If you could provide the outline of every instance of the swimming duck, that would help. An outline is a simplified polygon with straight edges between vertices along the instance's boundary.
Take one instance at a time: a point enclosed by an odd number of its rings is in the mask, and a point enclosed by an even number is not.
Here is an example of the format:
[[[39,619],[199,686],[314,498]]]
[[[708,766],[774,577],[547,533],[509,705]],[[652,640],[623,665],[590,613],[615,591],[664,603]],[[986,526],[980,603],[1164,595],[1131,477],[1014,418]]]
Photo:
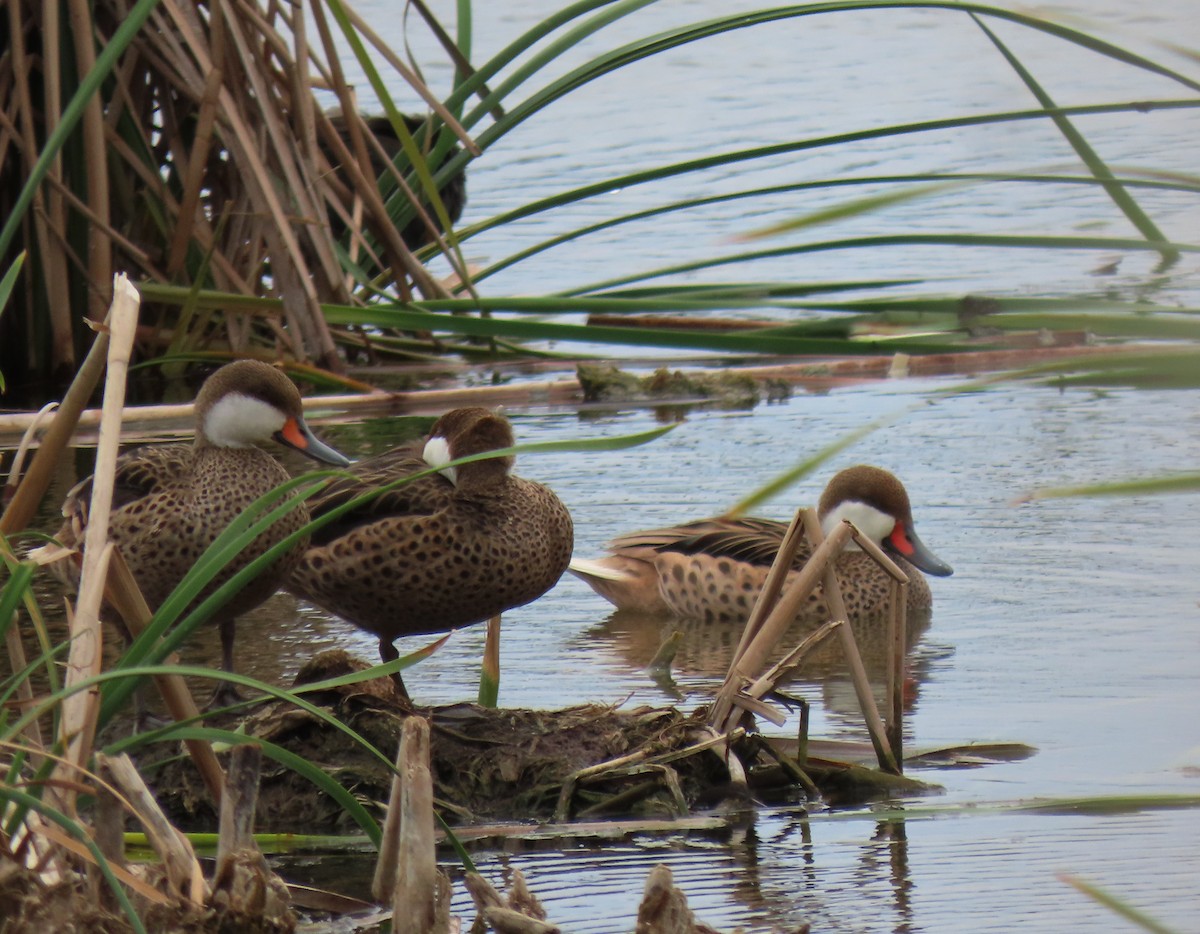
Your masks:
[[[453,459],[513,446],[514,438],[509,420],[483,407],[453,409],[437,420],[425,440],[358,462],[350,470],[354,479],[338,480],[309,502],[314,519],[359,495],[436,466],[442,469],[386,491],[315,532],[286,589],[378,637],[380,657],[385,663],[399,656],[393,641],[401,636],[436,633],[479,622],[538,598],[553,586],[567,568],[573,544],[573,524],[567,509],[550,488],[512,475],[512,455],[446,468]],[[395,677],[398,690],[407,697],[401,677]]]
[[[152,611],[160,606],[217,536],[258,498],[291,477],[278,461],[255,444],[272,438],[317,460],[344,468],[349,460],[314,437],[303,419],[301,397],[295,386],[279,369],[257,360],[241,360],[219,368],[203,383],[194,403],[196,438],[192,445],[147,446],[130,451],[118,458],[108,538],[117,544]],[[265,570],[228,601],[213,617],[220,627],[223,670],[232,672],[236,617],[258,606],[278,589],[300,558],[304,542]],[[242,552],[197,596],[194,607],[252,560],[309,521],[303,505],[284,515]],[[90,507],[93,477],[88,477],[69,492],[62,509],[66,521],[55,537],[69,549],[82,546]],[[59,560],[50,568],[71,587],[77,584],[78,563]],[[213,703],[237,696],[224,682],[214,695]]]
[[[787,530],[787,524],[767,519],[715,517],[668,528],[635,532],[618,537],[607,546],[611,554],[598,560],[574,560],[568,569],[619,609],[713,621],[747,619]],[[907,491],[894,475],[877,467],[861,465],[842,470],[829,482],[818,504],[818,514],[826,535],[845,518],[873,540],[909,575],[908,610],[928,610],[933,599],[922,572],[948,577],[953,569],[926,547],[916,535]],[[870,617],[886,611],[890,578],[856,545],[837,557],[836,568],[850,618]],[[822,618],[828,613],[819,587],[798,616],[808,619]],[[788,579],[792,579],[811,554],[812,548],[803,540],[798,550]]]

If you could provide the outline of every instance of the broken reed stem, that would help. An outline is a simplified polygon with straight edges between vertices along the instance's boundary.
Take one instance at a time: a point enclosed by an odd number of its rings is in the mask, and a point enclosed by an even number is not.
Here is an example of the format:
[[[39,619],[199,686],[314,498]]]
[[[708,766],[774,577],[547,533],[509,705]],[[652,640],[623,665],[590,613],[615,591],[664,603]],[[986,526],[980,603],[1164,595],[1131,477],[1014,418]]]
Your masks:
[[[109,332],[103,328],[98,331],[89,352],[62,401],[24,477],[0,519],[0,534],[8,536],[24,530],[32,519],[51,482],[54,466],[61,458],[74,431],[77,422],[103,372],[109,343]],[[14,675],[26,669],[27,660],[16,622],[7,628],[5,641],[10,667]],[[17,697],[23,708],[33,702],[33,691],[27,680],[17,686]],[[39,726],[35,720],[24,733],[37,748],[42,746]]]
[[[449,885],[437,870],[435,844],[432,777],[430,770],[430,725],[423,717],[411,716],[404,720],[398,760],[400,793],[389,802],[389,822],[392,808],[399,811],[400,836],[395,870],[392,931],[396,934],[437,934],[448,929]]]
[[[780,682],[785,681],[800,667],[806,657],[830,636],[839,627],[845,625],[844,620],[830,620],[808,636],[796,647],[767,672],[746,689],[745,693],[758,699],[775,688]]]
[[[848,623],[848,615],[834,565],[831,561],[824,570],[823,592],[829,613],[835,619],[844,622],[837,630],[858,701],[881,769],[898,775],[900,770],[896,757],[889,743],[884,724],[879,714],[872,688],[860,655],[852,629]],[[823,533],[816,515],[806,516],[806,532],[814,546],[820,541]],[[845,529],[858,541],[865,539],[851,523],[843,522],[838,530]]]
[[[152,617],[152,613],[120,552],[115,550],[109,566],[105,594],[106,600],[122,618],[132,637],[137,638],[145,629]],[[197,721],[201,713],[183,677],[179,675],[154,675],[153,679],[169,713],[176,722]],[[197,739],[185,739],[184,744],[194,762],[215,805],[220,805],[225,784],[225,774],[208,741]],[[174,664],[178,656],[172,655],[167,661]]]
[[[758,597],[747,620],[731,663],[731,672],[741,658],[776,604],[780,593],[793,564],[794,557],[803,538],[802,518],[805,510],[801,508],[797,510],[787,530]]]
[[[818,787],[802,766],[806,759],[798,755],[795,760],[775,748],[768,738],[761,736],[759,748],[766,752],[779,766],[792,781],[800,785],[805,791],[808,798],[813,801],[820,801],[822,797]]]
[[[168,820],[127,755],[111,757],[98,752],[96,758],[99,766],[108,770],[114,784],[126,798],[135,816],[143,826],[150,844],[162,861],[171,891],[197,904],[203,904],[209,895],[202,871],[189,842]]]
[[[378,904],[386,904],[392,901],[396,879],[396,870],[401,824],[401,812],[400,803],[403,787],[403,769],[405,750],[402,741],[398,748],[393,779],[371,888],[372,896]]]
[[[140,296],[124,274],[114,276],[113,299],[108,318],[110,338],[101,425],[88,522],[84,540],[83,559],[76,610],[71,626],[71,642],[65,682],[67,689],[99,673],[101,664],[101,629],[99,615],[111,546],[108,542],[108,526],[120,439],[121,413],[124,403],[126,377],[137,324]],[[90,756],[98,708],[98,689],[68,695],[63,704],[61,735],[68,743],[67,759],[81,768]],[[68,812],[73,812],[73,793],[66,792],[64,797]]]
[[[228,777],[220,798],[218,847],[216,857],[217,875],[221,876],[223,865],[234,855],[245,850],[258,850],[253,835],[254,821],[259,789],[259,779],[262,756],[261,747],[252,743],[236,745],[231,751]]]
[[[813,553],[747,646],[741,656],[733,663],[709,715],[709,723],[719,730],[729,717],[736,698],[745,683],[752,681],[786,630],[795,620],[802,605],[819,583],[825,567],[837,556],[850,536],[852,528],[848,523],[839,525],[827,539],[814,549]],[[803,522],[803,511],[794,519],[794,525]],[[778,554],[772,573],[780,563]]]
[[[905,664],[907,653],[907,583],[894,580],[890,582],[889,594],[888,693],[890,710],[887,722],[887,735],[901,775],[903,768],[903,735]]]
[[[40,444],[25,476],[0,520],[0,533],[7,535],[22,531],[30,523],[49,487],[54,474],[54,466],[61,460],[82,413],[104,370],[104,363],[108,356],[108,328],[96,330],[96,339],[73,380]],[[18,417],[27,422],[37,418],[36,414],[28,413]],[[18,671],[24,667],[23,663],[17,666]]]

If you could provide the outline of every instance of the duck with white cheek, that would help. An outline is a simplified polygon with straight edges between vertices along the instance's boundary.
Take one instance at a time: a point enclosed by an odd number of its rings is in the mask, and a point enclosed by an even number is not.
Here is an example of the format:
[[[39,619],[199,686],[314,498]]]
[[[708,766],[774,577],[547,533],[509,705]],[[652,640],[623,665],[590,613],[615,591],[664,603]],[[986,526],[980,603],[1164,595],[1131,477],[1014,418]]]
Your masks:
[[[280,462],[256,444],[273,439],[319,461],[339,467],[348,466],[349,460],[314,437],[303,419],[300,393],[279,369],[256,360],[242,360],[221,367],[204,382],[195,401],[196,438],[192,445],[155,445],[135,449],[118,458],[108,536],[117,545],[152,611],[161,605],[217,537],[257,499],[291,478]],[[306,544],[302,540],[237,592],[213,617],[220,628],[223,670],[232,672],[236,618],[261,604],[281,586],[298,562]],[[310,520],[303,504],[280,518],[240,552],[192,602],[195,607],[245,566]],[[93,478],[89,477],[72,489],[63,505],[64,524],[55,537],[70,549],[82,547],[90,510]],[[70,586],[78,584],[78,560],[51,563],[52,572]],[[222,682],[209,704],[222,704],[238,698],[231,685]]]
[[[565,506],[547,486],[512,475],[513,456],[496,457],[448,468],[450,460],[514,446],[509,420],[480,406],[455,409],[438,418],[425,441],[394,449],[352,465],[352,478],[336,481],[309,503],[315,518],[352,499],[396,480],[438,467],[443,469],[392,488],[319,529],[287,585],[289,590],[379,638],[379,652],[384,663],[399,657],[393,641],[401,636],[439,633],[492,618],[509,609],[529,603],[553,587],[567,568],[573,545],[573,523]],[[407,697],[402,679],[396,674],[397,688]]]
[[[787,523],[764,519],[716,517],[671,527],[624,534],[608,544],[609,555],[595,560],[574,560],[569,569],[619,609],[710,621],[743,621],[748,617],[786,533]],[[923,573],[949,577],[953,569],[926,547],[916,535],[907,491],[894,475],[878,467],[860,465],[843,470],[832,479],[821,497],[817,511],[826,535],[845,518],[873,540],[909,575],[908,610],[929,610],[933,599]],[[835,565],[850,619],[872,618],[886,612],[890,578],[863,550],[851,545],[836,560]],[[827,619],[825,600],[819,587],[797,614],[801,620]],[[788,586],[813,552],[806,540],[801,542],[784,587]]]

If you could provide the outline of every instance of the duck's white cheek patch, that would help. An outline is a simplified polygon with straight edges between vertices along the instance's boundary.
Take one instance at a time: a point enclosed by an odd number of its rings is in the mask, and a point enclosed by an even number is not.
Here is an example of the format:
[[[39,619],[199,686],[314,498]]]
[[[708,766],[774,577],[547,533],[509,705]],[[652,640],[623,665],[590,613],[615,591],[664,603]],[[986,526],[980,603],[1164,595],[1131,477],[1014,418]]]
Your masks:
[[[426,463],[432,467],[439,468],[439,472],[457,486],[457,468],[444,466],[454,459],[451,454],[448,440],[440,436],[434,436],[429,439],[424,447],[422,456]]]
[[[286,418],[280,410],[259,399],[236,393],[223,396],[209,411],[204,424],[204,433],[212,444],[225,447],[247,447],[258,441],[269,439],[276,432],[282,429]]]
[[[865,503],[857,501],[847,501],[839,504],[832,512],[825,516],[822,523],[823,531],[827,536],[842,520],[848,520],[861,532],[876,543],[880,543],[894,530],[895,518]],[[858,546],[851,541],[846,548],[858,550]]]

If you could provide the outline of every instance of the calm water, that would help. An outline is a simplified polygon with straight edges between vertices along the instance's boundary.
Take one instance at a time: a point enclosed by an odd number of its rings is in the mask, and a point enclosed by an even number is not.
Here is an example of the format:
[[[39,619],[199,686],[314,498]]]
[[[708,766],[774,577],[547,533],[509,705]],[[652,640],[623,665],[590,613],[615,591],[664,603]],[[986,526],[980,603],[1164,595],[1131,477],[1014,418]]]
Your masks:
[[[478,222],[531,201],[640,169],[763,145],[815,139],[867,128],[1037,107],[1034,97],[968,15],[945,11],[878,10],[805,17],[755,26],[697,42],[617,70],[577,90],[509,133],[471,165],[465,224]],[[815,148],[621,189],[478,236],[465,246],[469,259],[485,267],[531,245],[583,225],[683,199],[825,179],[942,171],[1085,173],[1074,152],[1048,120],[955,129]],[[686,282],[750,279],[811,282],[922,276],[911,292],[984,291],[994,294],[1101,293],[1195,304],[1197,257],[1186,259],[1166,275],[1155,275],[1151,254],[1072,253],[914,246],[872,250],[865,269],[862,250],[837,250],[688,274]],[[877,192],[880,188],[859,186],[726,202],[609,229],[560,246],[498,274],[487,286],[492,294],[523,294],[578,289],[611,277],[744,250],[727,242],[734,235]],[[976,232],[1131,237],[1137,232],[1104,195],[1091,187],[997,184],[959,189],[759,244],[764,247],[886,233]],[[1195,97],[1185,87],[1011,24],[989,19],[989,24],[1060,106]],[[1195,67],[1163,47],[1164,41],[1196,49],[1200,31],[1190,0],[1156,0],[1135,5],[1109,0],[1075,0],[1040,9],[1191,76]],[[1200,113],[1180,110],[1077,118],[1077,126],[1101,156],[1119,169],[1156,168],[1193,174]],[[567,70],[633,40],[684,24],[764,8],[766,3],[698,1],[653,4],[597,33],[529,80],[506,103],[510,110]],[[538,2],[475,4],[475,61],[485,61],[564,3]],[[407,33],[387,2],[363,0],[363,13],[396,47],[405,39],[416,52],[435,91],[448,93],[452,77],[414,15]],[[1135,195],[1168,237],[1194,243],[1200,226],[1192,200],[1143,190]],[[392,89],[399,103],[420,106],[411,91],[397,83]],[[1092,271],[1119,258],[1117,273],[1097,280]],[[452,24],[454,4],[441,0],[431,7]],[[371,100],[368,83],[359,81],[364,100]]]
[[[1039,748],[1024,762],[927,775],[946,787],[944,804],[1005,802],[1047,797],[1200,790],[1200,561],[1189,531],[1200,517],[1200,496],[1052,501],[1014,507],[1013,498],[1033,488],[1194,468],[1200,453],[1200,393],[1069,391],[1016,385],[927,403],[927,392],[946,383],[908,381],[845,388],[746,413],[696,412],[665,440],[619,456],[526,458],[523,472],[553,485],[577,517],[579,554],[591,555],[614,533],[714,512],[830,440],[885,413],[908,411],[897,424],[870,436],[789,497],[762,510],[784,519],[838,467],[861,460],[893,468],[910,485],[921,535],[957,572],[934,583],[935,614],[910,663],[919,688],[909,722],[910,746],[1011,739]],[[572,931],[632,930],[635,894],[654,862],[670,863],[699,917],[718,927],[762,930],[810,919],[821,931],[1060,931],[1121,925],[1056,877],[1075,872],[1184,930],[1200,930],[1200,814],[1196,810],[1098,817],[1003,812],[883,825],[868,810],[837,821],[772,810],[729,838],[638,839],[625,844],[497,853],[484,864],[500,878],[509,865],[522,868],[556,920]],[[777,22],[694,44],[606,76],[517,129],[471,166],[466,222],[480,221],[529,201],[657,163],[870,127],[1035,106],[1028,91],[969,17],[945,11],[878,11]],[[679,199],[825,178],[930,171],[1079,170],[1077,158],[1050,124],[1033,122],[826,147],[618,191],[469,240],[467,254],[482,266],[577,226]],[[1150,256],[900,247],[864,254],[846,249],[689,275],[685,282],[774,277],[791,281],[923,277],[910,291],[1020,295],[1080,293],[1198,305],[1197,260],[1189,257],[1161,276]],[[661,634],[618,621],[582,583],[568,578],[543,600],[505,618],[503,704],[549,707],[588,701],[671,702],[641,669]],[[554,249],[494,277],[491,292],[544,293],[721,253],[732,235],[872,192],[855,188],[731,202],[605,231]],[[765,245],[892,232],[974,231],[1130,236],[1127,220],[1095,190],[999,185],[953,191]],[[1189,96],[1177,85],[1000,22],[995,30],[1061,105]],[[1137,4],[1076,0],[1052,8],[1071,22],[1190,74],[1196,70],[1161,44],[1200,48],[1200,21],[1188,0]],[[1111,164],[1193,171],[1199,115],[1176,111],[1079,119],[1078,126]],[[657,3],[590,39],[554,73],[643,35],[757,4]],[[483,632],[466,631],[408,680],[431,703],[471,697]],[[521,440],[631,432],[653,425],[653,414],[631,409],[583,421],[573,412],[532,412],[517,418]],[[541,3],[476,5],[476,60],[483,60],[557,6]],[[689,632],[677,678],[684,704],[701,702],[718,681],[725,632]],[[818,735],[862,736],[851,693],[833,674],[805,682]],[[1195,243],[1200,216],[1191,200],[1138,193],[1167,236]],[[400,23],[377,1],[363,11],[398,40]],[[331,629],[329,621],[307,612],[300,644]],[[435,65],[426,72],[434,87],[448,88],[449,74]],[[429,47],[415,26],[406,36],[418,53]],[[1116,274],[1097,279],[1096,267],[1119,258]],[[370,658],[371,640],[351,635]]]
[[[910,747],[1010,739],[1038,747],[1028,760],[978,769],[916,772],[947,789],[933,804],[988,804],[1061,797],[1200,791],[1200,620],[1196,546],[1182,532],[1200,522],[1200,496],[1057,500],[1015,507],[1013,498],[1040,486],[1128,477],[1192,465],[1200,454],[1200,393],[1069,390],[1016,386],[925,402],[942,381],[900,381],[846,388],[744,413],[694,412],[664,440],[618,455],[538,455],[525,458],[520,471],[554,486],[577,518],[579,554],[592,555],[616,532],[715,512],[821,444],[886,412],[908,412],[898,423],[865,439],[764,514],[785,518],[797,503],[815,501],[823,477],[857,460],[887,465],[909,484],[920,534],[957,572],[933,583],[936,612],[912,658],[919,691],[908,721]],[[568,849],[513,847],[481,860],[492,872],[519,865],[557,920],[573,932],[631,930],[636,890],[658,860],[671,864],[701,917],[719,927],[769,931],[772,924],[812,919],[820,930],[1060,930],[1108,920],[1105,912],[1056,879],[1057,872],[1078,873],[1192,931],[1200,901],[1195,842],[1200,823],[1196,810],[1105,816],[982,813],[937,820],[922,817],[920,800],[903,826],[881,825],[871,811],[804,822],[788,809],[761,813],[751,829],[718,839],[682,835]],[[585,585],[569,577],[542,600],[504,617],[502,704],[550,708],[589,701],[664,704],[676,700],[641,670],[661,633],[620,623]],[[374,659],[374,641],[303,607],[295,630],[295,602],[278,597],[257,634],[279,645],[277,660],[292,670],[316,644],[345,644]],[[462,632],[406,680],[425,703],[472,698],[484,633],[479,627]],[[527,441],[628,433],[654,425],[653,412],[628,410],[584,419],[574,412],[514,413],[519,438]],[[863,738],[851,693],[839,675],[797,684],[814,704],[814,734]],[[699,660],[676,679],[685,705],[706,701],[722,673],[704,666],[731,632],[690,632],[684,656]],[[283,677],[274,665],[260,676]]]
[[[883,821],[871,810],[804,820],[798,810],[761,811],[752,826],[717,837],[678,835],[556,849],[520,845],[478,855],[495,881],[519,866],[555,921],[572,931],[629,931],[645,875],[656,862],[668,862],[700,918],[718,928],[762,931],[810,920],[817,931],[1060,931],[1121,925],[1056,877],[1076,872],[1185,931],[1200,930],[1200,810],[1085,816],[988,810],[983,804],[1088,795],[1200,791],[1200,553],[1190,531],[1200,526],[1200,496],[1052,501],[1015,507],[1014,497],[1035,488],[1194,468],[1200,457],[1200,393],[1067,390],[1021,385],[927,401],[946,382],[911,380],[845,387],[748,412],[698,411],[656,444],[617,455],[527,456],[520,472],[552,485],[576,516],[578,553],[593,556],[616,533],[713,513],[831,440],[886,413],[904,413],[762,513],[784,519],[840,467],[861,460],[892,468],[910,487],[920,534],[957,572],[933,583],[936,611],[912,658],[918,693],[908,722],[910,747],[1008,739],[1038,747],[1032,759],[987,768],[919,773],[947,789],[934,805],[978,804],[977,813],[932,820],[917,800],[903,823]],[[693,45],[606,77],[507,137],[471,168],[467,223],[531,200],[659,162],[872,126],[1034,106],[1028,93],[968,17],[936,12],[881,11],[776,24]],[[719,682],[722,632],[690,632],[674,694],[654,684],[642,669],[660,634],[610,618],[608,605],[570,577],[541,601],[504,617],[502,704],[549,708],[584,702],[700,704]],[[481,265],[578,225],[679,198],[822,178],[932,170],[994,171],[1073,166],[1076,158],[1049,126],[1030,125],[933,134],[810,151],[731,170],[623,190],[468,242],[469,256]],[[1037,294],[1083,291],[1197,304],[1197,260],[1186,258],[1167,275],[1154,275],[1150,257],[1125,255],[1116,274],[1097,281],[1091,271],[1113,256],[898,249],[872,252],[869,270],[855,251],[831,251],[744,274],[802,281],[925,276],[917,291]],[[846,193],[786,194],[762,203],[736,202],[587,237],[497,276],[489,291],[543,293],[720,252],[731,235],[852,197]],[[953,192],[819,231],[830,238],[898,230],[1132,235],[1125,218],[1094,191],[997,186]],[[1062,104],[1186,96],[1178,86],[1002,24],[997,29]],[[344,644],[373,660],[374,640],[283,596],[243,628],[240,668],[265,679],[284,679],[315,649]],[[1197,115],[1161,112],[1080,121],[1093,143],[1115,164],[1194,171]],[[1150,37],[1200,48],[1200,23],[1189,0],[1141,4],[1078,0],[1058,8],[1094,18],[1102,35],[1155,57],[1168,56]],[[420,701],[439,704],[473,697],[483,631],[465,630],[406,679]],[[521,441],[625,434],[654,426],[655,413],[631,408],[583,418],[574,411],[513,412]],[[588,55],[683,22],[752,4],[659,3],[586,43]],[[852,696],[835,673],[798,683],[814,704],[814,734],[862,738]],[[477,4],[477,60],[502,47],[554,4]],[[1175,198],[1139,196],[1169,237],[1196,241],[1198,213]],[[396,47],[401,39],[394,5],[376,0],[358,6]],[[410,39],[423,64],[437,61],[417,28]],[[436,87],[448,77],[435,63],[426,72]],[[725,268],[696,278],[728,279],[742,274]],[[334,438],[354,447],[355,431]]]

